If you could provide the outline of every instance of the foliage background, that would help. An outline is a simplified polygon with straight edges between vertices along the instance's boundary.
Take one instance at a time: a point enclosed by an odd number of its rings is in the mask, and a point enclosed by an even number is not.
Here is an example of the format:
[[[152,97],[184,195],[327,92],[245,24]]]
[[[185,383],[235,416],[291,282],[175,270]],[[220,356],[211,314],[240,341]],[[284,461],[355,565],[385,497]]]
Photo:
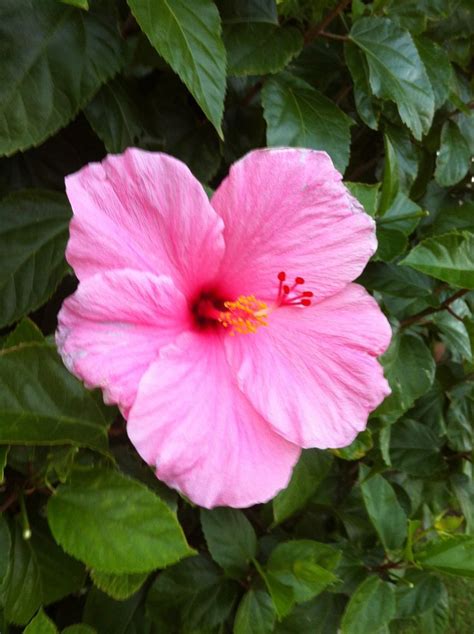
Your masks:
[[[155,634],[267,634],[359,634],[471,632],[474,559],[473,415],[474,411],[474,207],[471,172],[474,146],[472,65],[474,21],[471,0],[279,0],[75,0],[1,0],[0,5],[0,287],[0,467],[4,473],[0,496],[0,632],[36,634]],[[352,191],[376,219],[379,248],[360,280],[373,293],[391,321],[395,337],[382,362],[393,393],[371,417],[369,428],[346,450],[304,452],[288,488],[268,504],[242,511],[223,509],[202,512],[159,483],[130,446],[121,416],[70,376],[57,357],[52,336],[60,303],[77,285],[63,257],[71,212],[63,191],[63,176],[130,145],[169,152],[186,162],[197,177],[212,190],[235,160],[254,147],[288,145],[327,149]]]

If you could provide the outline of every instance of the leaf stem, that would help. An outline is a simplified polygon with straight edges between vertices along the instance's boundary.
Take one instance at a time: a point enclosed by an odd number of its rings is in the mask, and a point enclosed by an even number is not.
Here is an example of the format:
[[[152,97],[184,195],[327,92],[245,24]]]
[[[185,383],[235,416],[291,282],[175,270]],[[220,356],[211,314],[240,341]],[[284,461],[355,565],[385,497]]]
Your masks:
[[[420,312],[400,322],[400,328],[405,328],[424,319],[426,317],[432,314],[443,311],[443,310],[447,310],[452,303],[469,292],[469,289],[461,289],[445,300],[439,307],[431,307],[427,308]]]
[[[386,217],[382,216],[376,219],[379,225],[383,225],[393,223],[398,221],[405,220],[414,219],[428,216],[430,214],[426,211],[422,210],[418,212],[414,212],[398,215],[400,216],[392,216]]]
[[[316,25],[305,34],[305,45],[311,42],[317,37],[324,33],[329,24],[350,4],[352,0],[341,0],[336,6],[320,23]],[[334,39],[349,39],[345,36],[340,36]]]

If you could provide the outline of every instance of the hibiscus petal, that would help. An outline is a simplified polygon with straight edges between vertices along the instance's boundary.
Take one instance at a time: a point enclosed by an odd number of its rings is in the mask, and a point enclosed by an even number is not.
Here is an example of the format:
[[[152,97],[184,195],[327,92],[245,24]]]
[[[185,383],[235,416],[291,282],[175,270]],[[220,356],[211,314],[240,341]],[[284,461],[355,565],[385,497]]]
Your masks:
[[[169,275],[185,294],[191,294],[214,278],[224,250],[222,221],[212,208],[202,187],[183,163],[164,154],[129,149],[123,155],[109,156],[101,163],[93,163],[66,179],[66,190],[74,212],[66,256],[80,281],[103,270],[126,268]]]
[[[227,356],[236,373],[239,386],[255,407],[283,437],[303,447],[336,448],[350,444],[358,432],[365,428],[368,415],[391,391],[375,356],[383,353],[389,345],[391,334],[390,326],[374,299],[360,286],[352,284],[339,293],[309,308],[283,307],[270,314],[268,327],[259,329],[254,335],[229,337],[226,341]]]
[[[216,191],[211,201],[213,206],[224,220],[226,250],[219,275],[224,290],[229,297],[252,293],[261,299],[272,299],[276,294],[277,276],[280,271],[285,271],[291,280],[300,275],[305,279],[307,289],[312,291],[320,298],[334,294],[358,276],[376,249],[375,224],[341,183],[341,176],[326,153],[303,149],[268,149],[251,152],[233,166],[228,176]]]
[[[135,398],[139,381],[151,362],[157,358],[160,348],[175,340],[179,334],[190,327],[191,319],[187,303],[181,292],[176,289],[170,278],[131,270],[119,270],[93,276],[80,283],[77,291],[65,301],[58,316],[59,325],[56,337],[60,353],[69,370],[89,386],[103,388],[105,402],[119,404],[124,412],[128,411]]]
[[[156,467],[157,476],[170,486],[179,490],[197,504],[209,508],[221,505],[236,507],[244,507],[266,501],[287,485],[293,467],[299,457],[300,449],[274,433],[266,421],[256,412],[236,386],[226,359],[221,337],[186,333],[175,344],[161,351],[159,360],[152,364],[141,381],[136,400],[131,410],[127,428],[130,439],[146,462]]]

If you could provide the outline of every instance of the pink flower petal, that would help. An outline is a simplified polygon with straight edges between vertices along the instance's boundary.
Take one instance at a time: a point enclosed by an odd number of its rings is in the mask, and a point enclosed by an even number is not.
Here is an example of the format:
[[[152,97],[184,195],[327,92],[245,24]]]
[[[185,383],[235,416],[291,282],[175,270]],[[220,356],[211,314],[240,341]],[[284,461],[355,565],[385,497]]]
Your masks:
[[[268,500],[287,484],[300,452],[299,448],[274,433],[266,421],[256,412],[236,386],[225,356],[221,338],[215,335],[204,336],[187,332],[176,343],[161,351],[159,360],[153,363],[141,381],[136,401],[131,410],[127,427],[130,439],[146,462],[155,466],[158,477],[190,498],[193,502],[208,508],[221,505],[236,507],[245,507]]]
[[[305,287],[320,298],[334,294],[359,275],[370,257],[376,251],[375,224],[348,192],[327,153],[303,149],[267,149],[252,152],[234,165],[212,198],[212,204],[224,220],[226,250],[219,275],[223,289],[232,296],[253,293],[260,299],[270,299],[276,294],[277,274],[285,270],[291,281],[298,275],[306,280]]]
[[[189,296],[213,279],[220,263],[224,248],[222,221],[213,210],[201,185],[182,162],[163,154],[130,149],[121,155],[109,156],[101,163],[91,164],[66,179],[66,190],[74,212],[66,255],[78,278],[82,280],[104,270],[127,268],[171,276],[177,287]]]
[[[160,348],[175,340],[177,336],[190,326],[190,314],[185,298],[174,286],[170,278],[127,269],[98,274],[81,282],[77,291],[65,301],[58,317],[59,325],[56,336],[58,348],[67,367],[89,386],[102,388],[106,402],[119,404],[125,413],[133,403],[140,379],[148,367],[158,356]]]
[[[255,407],[283,437],[303,447],[336,448],[350,444],[358,432],[365,428],[368,415],[391,392],[376,356],[384,352],[389,345],[391,334],[390,326],[373,298],[360,286],[352,284],[339,293],[308,308],[280,308],[270,315],[268,327],[262,327],[253,335],[229,337],[226,341],[227,356],[236,373],[239,386]]]

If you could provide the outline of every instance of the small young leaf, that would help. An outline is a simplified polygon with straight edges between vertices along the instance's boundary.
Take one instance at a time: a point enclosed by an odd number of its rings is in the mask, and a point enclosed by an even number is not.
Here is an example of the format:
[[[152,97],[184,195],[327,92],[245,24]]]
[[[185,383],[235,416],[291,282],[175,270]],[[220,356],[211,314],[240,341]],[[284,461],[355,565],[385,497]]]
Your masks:
[[[58,630],[53,622],[41,609],[34,618],[28,625],[24,630],[24,634],[58,634]]]

